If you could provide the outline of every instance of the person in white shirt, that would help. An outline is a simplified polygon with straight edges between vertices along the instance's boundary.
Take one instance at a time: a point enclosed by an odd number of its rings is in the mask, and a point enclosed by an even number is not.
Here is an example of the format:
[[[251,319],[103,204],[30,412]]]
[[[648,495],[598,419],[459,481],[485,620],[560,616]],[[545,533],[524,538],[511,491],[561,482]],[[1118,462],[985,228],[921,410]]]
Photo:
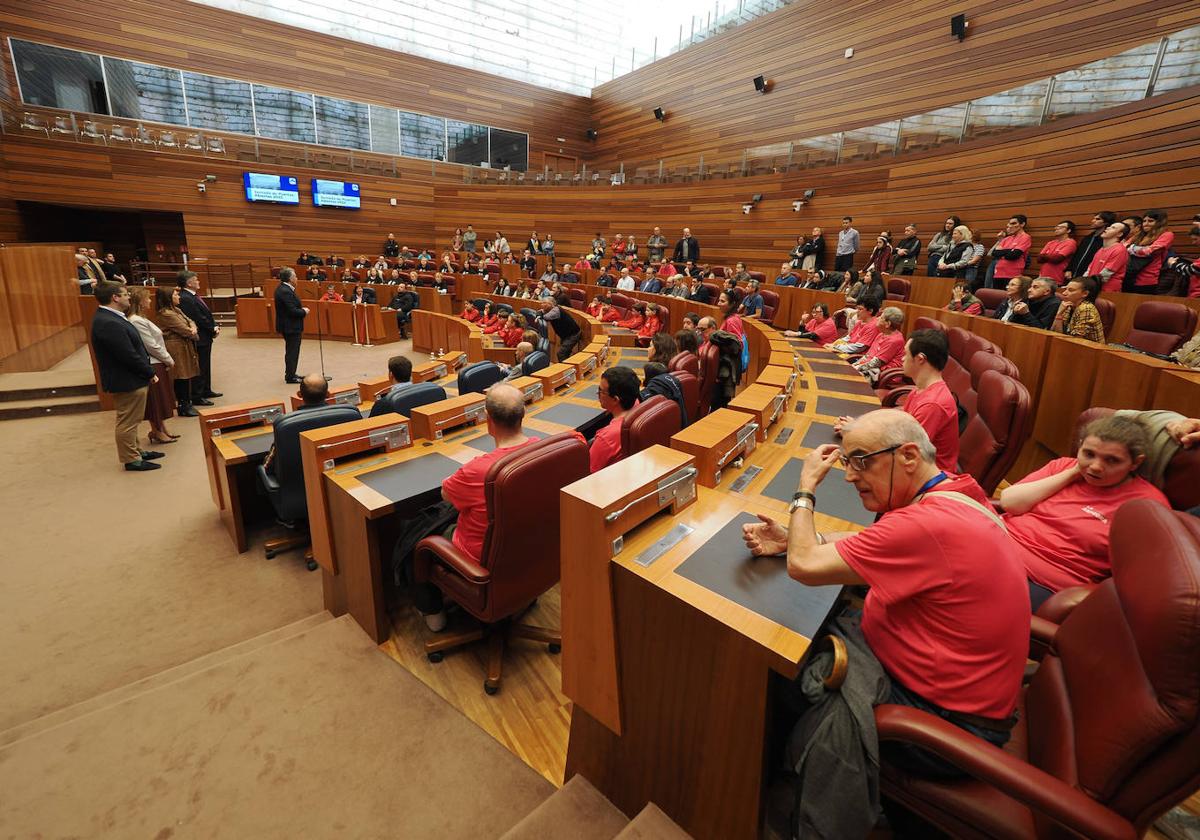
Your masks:
[[[155,323],[140,313],[148,307],[149,289],[131,289],[130,308],[126,315],[129,321],[137,330],[151,361],[151,368],[156,378],[149,387],[144,417],[150,424],[149,441],[153,444],[173,444],[180,436],[170,433],[165,424],[165,420],[173,415],[173,390],[168,372],[176,363],[166,347],[163,331]]]
[[[631,276],[628,268],[623,268],[619,279],[618,279],[616,289],[624,291],[631,291],[635,290],[635,279]]]
[[[511,254],[511,249],[507,240],[501,232],[497,231],[493,245],[494,251],[498,254]]]

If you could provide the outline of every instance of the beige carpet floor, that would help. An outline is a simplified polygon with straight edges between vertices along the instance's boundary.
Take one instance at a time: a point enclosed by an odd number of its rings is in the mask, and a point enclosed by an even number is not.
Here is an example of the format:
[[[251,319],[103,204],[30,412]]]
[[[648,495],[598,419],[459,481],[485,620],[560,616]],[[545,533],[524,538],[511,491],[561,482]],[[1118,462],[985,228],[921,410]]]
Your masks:
[[[394,838],[485,838],[500,836],[554,791],[554,787],[379,651],[347,615],[255,650],[0,748],[0,836],[156,838],[187,837],[288,838],[313,837]]]
[[[126,473],[118,467],[112,437],[114,413],[105,412],[0,422],[0,449],[4,454],[0,498],[4,524],[0,553],[0,668],[0,744],[18,735],[6,730],[321,611],[320,576],[306,571],[296,552],[265,561],[259,535],[246,554],[236,554],[211,501],[195,419],[174,418],[168,425],[184,438],[165,448],[164,469],[147,474]],[[230,329],[218,339],[214,353],[214,388],[225,393],[222,404],[293,393],[295,388],[282,383],[282,340],[237,339]],[[357,349],[343,342],[325,342],[325,364],[335,386],[386,373],[386,358],[409,344]],[[320,367],[317,343],[305,341],[301,357],[301,373]]]

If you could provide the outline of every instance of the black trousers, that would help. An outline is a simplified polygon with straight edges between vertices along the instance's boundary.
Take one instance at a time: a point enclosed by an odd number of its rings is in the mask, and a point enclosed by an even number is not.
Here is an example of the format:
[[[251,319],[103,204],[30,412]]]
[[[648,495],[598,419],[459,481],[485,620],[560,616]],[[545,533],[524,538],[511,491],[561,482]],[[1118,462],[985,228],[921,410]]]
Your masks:
[[[284,358],[285,366],[285,378],[296,378],[296,369],[298,362],[302,337],[302,333],[290,333],[283,335],[285,343],[285,354]]]
[[[834,269],[836,271],[848,271],[853,268],[854,254],[843,254],[835,256]]]
[[[576,353],[582,338],[581,333],[577,333],[569,339],[562,339],[557,354],[557,361],[561,363],[568,357]]]
[[[211,366],[212,342],[200,343],[196,345],[199,363],[199,374],[191,380],[192,384],[192,394],[194,398],[202,398],[212,391],[211,384]]]

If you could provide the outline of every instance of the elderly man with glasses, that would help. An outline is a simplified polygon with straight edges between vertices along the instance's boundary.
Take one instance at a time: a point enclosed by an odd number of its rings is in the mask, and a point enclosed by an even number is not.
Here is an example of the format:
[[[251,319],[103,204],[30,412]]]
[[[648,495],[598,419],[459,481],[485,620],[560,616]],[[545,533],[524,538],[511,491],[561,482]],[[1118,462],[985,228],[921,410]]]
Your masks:
[[[841,445],[819,446],[806,458],[786,527],[760,515],[760,523],[744,526],[744,539],[754,555],[786,554],[788,576],[808,585],[869,585],[861,615],[840,619],[853,625],[845,641],[853,651],[850,666],[877,669],[881,680],[869,702],[899,704],[923,709],[998,746],[1008,741],[1015,714],[1029,640],[1028,593],[1018,550],[978,484],[968,475],[948,474],[937,467],[935,450],[922,426],[906,413],[894,409],[873,411],[846,424]],[[866,509],[882,515],[873,525],[858,533],[818,533],[815,520],[820,486],[827,478],[852,483]],[[953,765],[907,746],[895,756],[883,745],[888,760],[927,775],[957,775]],[[798,807],[810,812],[835,805],[818,801],[800,802]],[[831,469],[839,463],[846,472],[830,477]]]

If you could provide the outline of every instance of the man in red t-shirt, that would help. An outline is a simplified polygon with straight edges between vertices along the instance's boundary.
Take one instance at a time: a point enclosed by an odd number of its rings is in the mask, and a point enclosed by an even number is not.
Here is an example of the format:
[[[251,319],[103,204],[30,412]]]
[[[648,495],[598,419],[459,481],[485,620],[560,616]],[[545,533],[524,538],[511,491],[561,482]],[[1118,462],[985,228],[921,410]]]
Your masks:
[[[1100,277],[1102,291],[1121,291],[1126,272],[1129,255],[1127,248],[1122,244],[1122,240],[1129,234],[1129,229],[1125,223],[1118,221],[1107,226],[1101,234],[1102,246],[1090,262],[1085,275]]]
[[[612,420],[596,433],[590,448],[590,471],[594,473],[613,463],[622,460],[624,454],[621,449],[621,430],[625,414],[637,404],[640,391],[640,383],[637,375],[632,369],[622,366],[615,366],[605,371],[598,386],[598,399],[601,407],[612,416]]]
[[[1040,264],[1039,276],[1050,277],[1060,286],[1065,280],[1065,272],[1072,258],[1076,252],[1078,244],[1074,238],[1075,224],[1069,220],[1065,220],[1056,225],[1054,232],[1054,238],[1046,242],[1036,258]]]
[[[1007,741],[1017,702],[1029,642],[1028,593],[1019,549],[1012,543],[978,484],[968,475],[948,475],[935,465],[936,451],[919,423],[901,410],[887,409],[867,413],[845,427],[842,446],[824,445],[814,450],[805,461],[786,527],[760,515],[761,523],[744,526],[744,538],[753,555],[786,553],[789,576],[807,585],[870,585],[862,613],[861,630],[867,644],[893,683],[888,702],[944,710],[946,719],[1000,745]],[[838,461],[845,466],[844,479],[854,485],[866,509],[884,514],[873,525],[858,533],[817,534],[814,520],[818,487]],[[958,715],[988,719],[986,727]]]
[[[989,288],[1006,286],[1008,279],[1023,274],[1025,267],[1025,261],[1032,244],[1031,237],[1025,231],[1027,217],[1022,214],[1016,214],[1008,220],[1005,230],[998,234],[998,239],[990,252],[994,261],[990,269],[994,281],[987,284]]]

